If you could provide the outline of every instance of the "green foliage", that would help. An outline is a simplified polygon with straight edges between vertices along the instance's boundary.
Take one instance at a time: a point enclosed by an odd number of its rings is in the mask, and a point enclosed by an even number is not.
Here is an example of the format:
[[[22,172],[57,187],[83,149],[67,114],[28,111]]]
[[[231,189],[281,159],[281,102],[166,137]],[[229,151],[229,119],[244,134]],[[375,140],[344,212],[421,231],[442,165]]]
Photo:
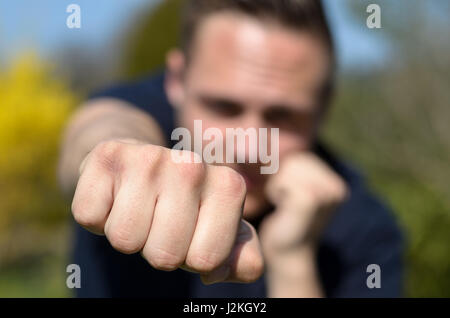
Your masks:
[[[0,272],[0,298],[9,297],[40,297],[68,297],[72,296],[72,292],[67,288],[66,283],[67,274],[65,270],[69,261],[67,253],[62,250],[58,252],[44,253],[37,255],[22,256],[13,262],[1,267]],[[62,231],[60,238],[53,235],[53,240],[58,239],[67,240],[67,231]],[[36,250],[42,250],[42,246],[36,246]]]
[[[57,247],[59,242],[52,242],[52,233],[63,225],[65,220],[69,214],[67,204],[61,197],[57,183],[56,168],[61,131],[65,122],[77,101],[64,83],[52,77],[49,66],[42,63],[33,54],[21,58],[8,69],[0,72],[0,212],[0,266],[42,250],[43,241]]]
[[[372,74],[368,77],[359,78],[348,76],[343,81],[336,107],[331,116],[327,136],[343,153],[363,166],[374,186],[393,206],[409,237],[409,248],[406,256],[407,270],[407,295],[419,297],[450,297],[450,257],[448,246],[450,239],[450,188],[447,183],[450,178],[450,127],[448,123],[450,116],[450,93],[448,89],[450,85],[450,46],[448,13],[450,8],[448,1],[436,1],[404,0],[395,2],[383,0],[378,2],[382,11],[382,29],[375,31],[386,39],[392,53],[392,58],[378,74]],[[362,13],[371,1],[366,0],[357,2],[348,1],[355,19],[362,24]]]
[[[165,55],[167,51],[175,47],[178,41],[180,25],[179,20],[179,13],[183,0],[165,0],[153,10],[146,12],[136,19],[139,21],[132,26],[130,32],[126,34],[123,47],[124,51],[123,68],[123,72],[125,76],[130,78],[137,77],[160,68],[165,62]]]
[[[407,268],[406,291],[408,296],[421,297],[438,297],[450,295],[450,259],[447,245],[450,238],[450,205],[448,189],[443,182],[448,178],[449,172],[444,163],[444,159],[436,154],[441,151],[438,140],[429,135],[429,131],[424,128],[427,116],[418,116],[427,105],[420,102],[420,98],[411,98],[409,103],[398,98],[403,94],[428,94],[426,86],[419,90],[413,80],[408,81],[412,87],[406,89],[400,88],[409,76],[405,73],[402,81],[387,80],[393,75],[386,74],[380,77],[374,76],[363,78],[347,79],[340,87],[338,98],[331,113],[324,138],[348,159],[361,167],[376,190],[391,205],[407,235],[408,249],[405,258]],[[428,107],[429,112],[438,112],[445,116],[445,110],[435,106]],[[395,85],[395,95],[390,93]],[[400,112],[399,108],[404,108],[405,113]],[[447,160],[450,155],[447,148]]]

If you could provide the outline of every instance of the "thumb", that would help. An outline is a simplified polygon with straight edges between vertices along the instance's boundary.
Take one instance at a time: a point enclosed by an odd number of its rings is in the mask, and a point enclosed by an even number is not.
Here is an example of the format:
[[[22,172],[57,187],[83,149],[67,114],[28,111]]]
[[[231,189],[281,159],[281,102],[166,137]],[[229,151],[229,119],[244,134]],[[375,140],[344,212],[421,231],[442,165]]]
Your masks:
[[[245,220],[241,220],[238,231],[235,243],[228,259],[217,269],[210,273],[201,275],[202,282],[207,285],[219,282],[227,282],[250,283],[255,281],[264,273],[264,260],[260,243],[257,233],[253,226]]]

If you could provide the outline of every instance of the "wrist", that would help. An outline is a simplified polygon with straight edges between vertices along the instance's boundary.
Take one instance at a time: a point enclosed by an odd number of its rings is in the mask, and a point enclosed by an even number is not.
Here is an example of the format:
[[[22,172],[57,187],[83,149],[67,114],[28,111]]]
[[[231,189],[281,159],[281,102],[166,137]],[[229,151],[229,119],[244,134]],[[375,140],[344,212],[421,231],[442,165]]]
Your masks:
[[[317,247],[313,244],[306,244],[293,250],[286,251],[273,256],[272,259],[268,260],[267,267],[267,272],[275,276],[279,277],[286,276],[289,278],[293,278],[296,276],[301,276],[305,273],[311,272],[312,269],[315,269],[316,265],[316,253]]]
[[[269,297],[321,297],[322,293],[317,270],[316,253],[316,247],[313,245],[306,245],[296,250],[277,257],[272,260],[268,260],[266,264],[266,277]]]

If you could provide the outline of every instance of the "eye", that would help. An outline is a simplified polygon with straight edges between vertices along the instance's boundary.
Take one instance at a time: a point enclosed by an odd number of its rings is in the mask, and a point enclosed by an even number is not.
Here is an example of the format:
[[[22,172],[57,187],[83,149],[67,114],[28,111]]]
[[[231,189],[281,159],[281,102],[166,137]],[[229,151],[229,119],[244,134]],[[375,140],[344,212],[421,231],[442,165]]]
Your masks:
[[[230,101],[223,99],[203,98],[202,101],[202,105],[210,111],[222,116],[229,117],[234,117],[240,115],[243,111],[243,107],[237,103],[232,101]]]
[[[290,109],[286,107],[273,107],[265,112],[264,115],[265,121],[271,125],[271,126],[286,130],[293,131],[301,131],[308,130],[313,119],[309,114],[301,113]]]
[[[288,110],[284,108],[274,108],[265,112],[264,116],[267,122],[276,123],[288,121],[292,119],[293,113]]]

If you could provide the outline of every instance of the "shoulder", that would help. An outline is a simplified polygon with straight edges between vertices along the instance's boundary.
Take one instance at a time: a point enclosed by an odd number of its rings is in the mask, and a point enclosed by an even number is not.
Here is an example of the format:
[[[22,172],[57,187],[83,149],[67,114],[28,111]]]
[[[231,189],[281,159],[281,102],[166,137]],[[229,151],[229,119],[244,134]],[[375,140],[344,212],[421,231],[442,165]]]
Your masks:
[[[163,99],[164,97],[164,73],[156,73],[158,74],[146,76],[136,80],[126,82],[122,82],[97,90],[90,94],[89,99],[93,99],[103,97],[109,97],[118,98],[140,107],[144,107],[149,104],[148,97]]]
[[[160,72],[132,81],[119,83],[93,92],[89,96],[88,100],[93,100],[99,98],[112,98],[127,102],[129,104],[145,112],[153,117],[158,123],[160,125],[166,136],[170,136],[174,128],[174,111],[167,98],[164,87],[165,76],[164,72]]]

